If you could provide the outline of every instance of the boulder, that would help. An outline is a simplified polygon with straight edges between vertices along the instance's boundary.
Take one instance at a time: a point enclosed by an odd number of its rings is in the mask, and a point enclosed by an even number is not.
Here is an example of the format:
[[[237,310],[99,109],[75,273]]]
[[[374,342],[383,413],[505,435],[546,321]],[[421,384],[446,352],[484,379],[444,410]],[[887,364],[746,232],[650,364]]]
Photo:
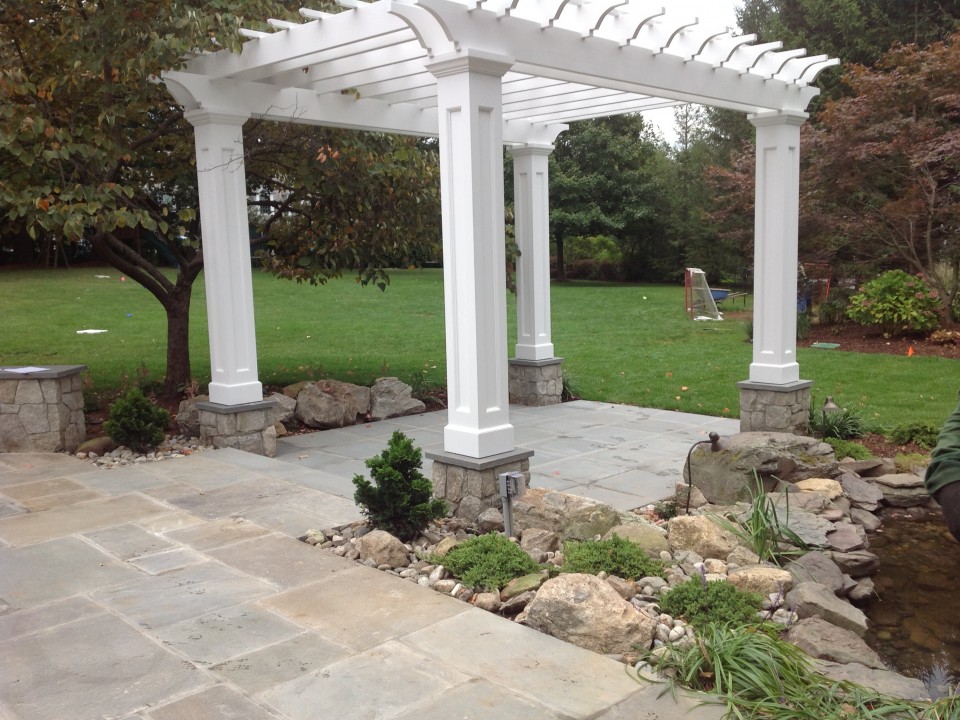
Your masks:
[[[868,646],[862,638],[850,631],[831,624],[819,617],[811,617],[800,620],[787,631],[785,639],[812,657],[842,663],[858,662],[870,668],[887,669],[878,654]]]
[[[317,383],[317,388],[336,399],[341,406],[342,418],[342,426],[354,425],[366,419],[371,410],[371,389],[366,387],[340,381],[327,379]]]
[[[609,539],[615,535],[640,545],[648,555],[654,558],[659,558],[661,552],[670,550],[665,531],[661,528],[649,523],[643,522],[618,525],[605,533],[602,539]]]
[[[526,608],[524,623],[535,629],[594,652],[623,654],[635,652],[634,646],[647,649],[652,643],[657,620],[639,611],[626,601],[605,581],[588,574],[569,573],[546,581]]]
[[[361,560],[371,560],[377,565],[387,564],[394,568],[407,566],[409,562],[409,552],[403,543],[393,535],[383,530],[372,530],[361,537],[356,541]]]
[[[513,579],[506,584],[501,590],[499,596],[501,601],[505,602],[524,593],[539,590],[546,580],[547,576],[545,572],[536,572]]]
[[[487,533],[500,531],[504,530],[504,518],[500,510],[496,508],[488,508],[479,515],[477,520],[479,529],[481,533]]]
[[[560,547],[560,540],[559,535],[555,532],[538,528],[529,528],[522,533],[520,541],[520,546],[534,561],[539,563],[544,561],[547,552],[556,552]]]
[[[774,593],[786,593],[793,587],[793,578],[788,571],[772,565],[756,565],[736,569],[728,573],[727,580],[739,590],[745,592],[752,592],[764,597]]]
[[[619,523],[619,515],[615,509],[598,501],[541,488],[532,488],[513,503],[513,525],[515,531],[522,533],[529,528],[538,528],[552,531],[558,534],[561,540],[586,540],[605,533]]]
[[[817,551],[812,551],[786,564],[783,568],[792,576],[794,586],[806,582],[817,582],[829,588],[834,594],[839,595],[844,585],[843,578],[843,572],[837,564],[825,553]]]
[[[198,395],[187,399],[180,402],[176,417],[177,424],[181,434],[187,437],[200,437],[200,411],[196,404],[201,402],[205,402],[209,401],[209,395]]]
[[[841,571],[849,575],[853,578],[858,578],[875,574],[879,571],[880,563],[878,556],[866,549],[849,552],[828,551],[828,556],[837,564]]]
[[[726,437],[723,449],[713,452],[707,445],[694,448],[683,474],[689,478],[691,465],[693,469],[692,482],[711,503],[724,504],[749,500],[753,494],[756,474],[763,483],[765,490],[771,490],[777,480],[791,483],[811,477],[830,477],[835,474],[837,463],[831,446],[814,438],[774,432],[745,432]]]
[[[117,449],[118,445],[113,439],[105,435],[103,436],[86,440],[77,447],[76,453],[94,453],[98,456],[102,456]]]
[[[853,507],[868,511],[876,511],[883,496],[882,490],[873,482],[868,481],[849,473],[846,473],[840,476],[840,482],[845,495]]]
[[[799,618],[819,617],[831,624],[848,630],[860,637],[865,636],[867,629],[867,619],[863,612],[836,596],[831,589],[817,582],[804,582],[795,586],[786,596],[785,603],[788,607],[794,607]]]
[[[895,465],[893,459],[887,458],[873,458],[865,460],[845,460],[839,463],[838,468],[842,473],[854,473],[862,478],[871,477],[875,477],[889,473],[896,472]]]
[[[894,507],[911,507],[925,505],[931,500],[924,486],[922,477],[911,473],[893,473],[877,477],[875,481],[882,493],[884,504]]]
[[[832,532],[828,533],[827,539],[829,547],[834,550],[841,552],[849,552],[863,549],[866,544],[866,532],[858,525],[845,522],[839,522],[834,524],[834,528]]]
[[[419,400],[412,398],[412,388],[395,377],[378,378],[371,389],[370,410],[370,416],[373,421],[414,414],[423,413],[426,409],[424,404]]]
[[[851,682],[864,687],[880,689],[886,695],[907,700],[922,700],[929,699],[929,692],[922,681],[912,678],[906,677],[892,671],[870,668],[860,663],[835,663],[830,661],[818,660],[815,664],[816,670],[820,673],[833,680]]]
[[[278,422],[287,425],[295,422],[296,398],[292,398],[282,393],[274,392],[266,400],[274,401],[273,418],[274,423]]]
[[[668,520],[668,543],[672,550],[690,550],[704,558],[726,558],[738,544],[738,539],[734,534],[723,528],[715,521],[708,516],[677,516]]]
[[[333,396],[325,392],[315,384],[310,383],[303,387],[298,394],[295,414],[297,419],[306,426],[322,429],[327,429],[343,427],[344,411],[343,405]]]
[[[835,480],[824,478],[807,478],[794,483],[795,487],[802,492],[815,492],[820,494],[826,496],[828,500],[832,500],[841,495],[843,491],[841,484]]]
[[[302,389],[309,385],[313,384],[310,380],[305,380],[286,386],[282,390],[282,394],[294,399],[297,399]]]

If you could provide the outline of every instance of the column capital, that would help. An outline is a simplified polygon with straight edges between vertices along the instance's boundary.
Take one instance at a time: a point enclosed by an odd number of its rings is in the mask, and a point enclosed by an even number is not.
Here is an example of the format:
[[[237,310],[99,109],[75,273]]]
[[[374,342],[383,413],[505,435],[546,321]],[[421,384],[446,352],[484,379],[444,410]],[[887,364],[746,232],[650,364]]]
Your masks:
[[[511,146],[507,148],[508,153],[513,157],[548,156],[555,150],[555,144],[525,143],[526,144]]]
[[[514,65],[515,59],[509,56],[468,49],[461,52],[453,53],[440,56],[425,65],[426,69],[437,78],[470,72],[498,77],[502,77]]]
[[[757,128],[763,127],[780,126],[784,125],[801,127],[809,117],[809,113],[797,111],[782,110],[773,112],[750,114],[746,118]]]
[[[250,118],[250,114],[243,114],[239,115],[235,112],[222,111],[214,109],[198,109],[185,111],[183,117],[195,127],[216,124],[240,127]]]

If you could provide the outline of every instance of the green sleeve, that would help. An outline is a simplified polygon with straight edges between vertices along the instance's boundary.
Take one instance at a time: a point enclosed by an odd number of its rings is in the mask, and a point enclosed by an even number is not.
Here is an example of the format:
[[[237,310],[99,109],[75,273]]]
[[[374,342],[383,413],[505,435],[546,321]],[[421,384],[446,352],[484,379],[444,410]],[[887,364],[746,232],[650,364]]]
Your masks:
[[[925,487],[931,495],[945,486],[955,482],[960,482],[960,403],[952,413],[940,433],[937,444],[931,455],[931,462],[926,472],[925,479]]]

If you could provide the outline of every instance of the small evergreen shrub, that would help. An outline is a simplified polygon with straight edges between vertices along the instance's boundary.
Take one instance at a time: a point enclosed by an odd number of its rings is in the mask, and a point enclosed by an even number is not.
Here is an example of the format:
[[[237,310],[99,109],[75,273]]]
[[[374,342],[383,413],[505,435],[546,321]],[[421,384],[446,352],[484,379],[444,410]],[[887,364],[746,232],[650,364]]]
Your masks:
[[[927,333],[938,328],[941,302],[936,292],[920,278],[899,270],[892,270],[882,274],[862,287],[859,293],[851,297],[847,314],[853,321],[866,326],[878,326],[886,335],[897,335]]]
[[[443,517],[448,507],[443,499],[432,499],[432,484],[419,470],[422,466],[421,451],[413,446],[412,441],[400,431],[395,431],[388,443],[387,448],[378,455],[365,461],[375,485],[359,474],[354,476],[353,483],[356,488],[354,500],[373,526],[391,533],[402,540],[411,540],[426,527],[431,520]]]
[[[155,405],[138,389],[131,389],[111,405],[109,418],[104,424],[104,431],[117,443],[138,450],[156,446],[164,440],[164,431],[170,419],[169,413],[164,409]]]
[[[873,453],[866,447],[856,442],[830,437],[822,438],[827,444],[831,445],[837,458],[844,458],[848,457],[857,460],[863,460],[870,459],[874,457]]]
[[[738,590],[734,585],[726,581],[707,581],[702,577],[695,577],[670,589],[660,597],[660,610],[674,617],[683,618],[698,630],[711,625],[720,625],[741,627],[756,623],[756,613],[761,609],[762,599],[759,595]]]
[[[920,422],[902,424],[895,427],[890,431],[889,436],[890,441],[899,445],[907,444],[912,442],[924,448],[929,449],[935,446],[940,432],[940,428],[931,422]]]
[[[452,574],[471,587],[493,591],[499,590],[511,580],[538,571],[539,565],[519,546],[499,533],[491,533],[469,539],[453,547],[442,559],[442,563]]]
[[[597,541],[591,540],[581,542],[569,541],[564,544],[564,560],[562,571],[566,573],[584,573],[594,575],[602,571],[622,578],[637,579],[650,576],[663,577],[663,564],[658,560],[652,559],[640,545],[615,535],[609,539]]]

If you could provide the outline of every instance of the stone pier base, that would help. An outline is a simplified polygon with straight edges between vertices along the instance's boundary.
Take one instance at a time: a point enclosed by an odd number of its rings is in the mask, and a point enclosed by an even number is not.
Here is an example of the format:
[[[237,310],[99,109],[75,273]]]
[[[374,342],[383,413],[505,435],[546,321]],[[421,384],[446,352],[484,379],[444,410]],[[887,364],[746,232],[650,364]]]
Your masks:
[[[75,451],[78,445],[86,439],[82,373],[87,367],[82,365],[57,365],[28,373],[0,370],[0,452],[46,452]]]
[[[499,487],[499,474],[507,472],[523,472],[529,486],[529,459],[534,453],[530,450],[515,450],[511,452],[480,459],[444,452],[426,452],[425,456],[434,462],[432,478],[434,495],[447,501],[456,515],[473,524],[484,510],[494,507],[502,509]]]
[[[812,382],[802,380],[785,385],[775,385],[746,381],[738,383],[740,390],[740,432],[762,431],[783,432],[804,435],[808,435],[811,388]]]
[[[217,448],[229,447],[264,456],[275,457],[277,433],[273,423],[275,402],[271,400],[258,402],[230,406],[209,402],[197,403],[200,416],[200,441],[205,444],[211,444]]]
[[[551,358],[544,360],[527,360],[514,358],[509,360],[509,399],[511,403],[527,406],[542,406],[558,404],[562,401],[563,383],[562,358]]]

